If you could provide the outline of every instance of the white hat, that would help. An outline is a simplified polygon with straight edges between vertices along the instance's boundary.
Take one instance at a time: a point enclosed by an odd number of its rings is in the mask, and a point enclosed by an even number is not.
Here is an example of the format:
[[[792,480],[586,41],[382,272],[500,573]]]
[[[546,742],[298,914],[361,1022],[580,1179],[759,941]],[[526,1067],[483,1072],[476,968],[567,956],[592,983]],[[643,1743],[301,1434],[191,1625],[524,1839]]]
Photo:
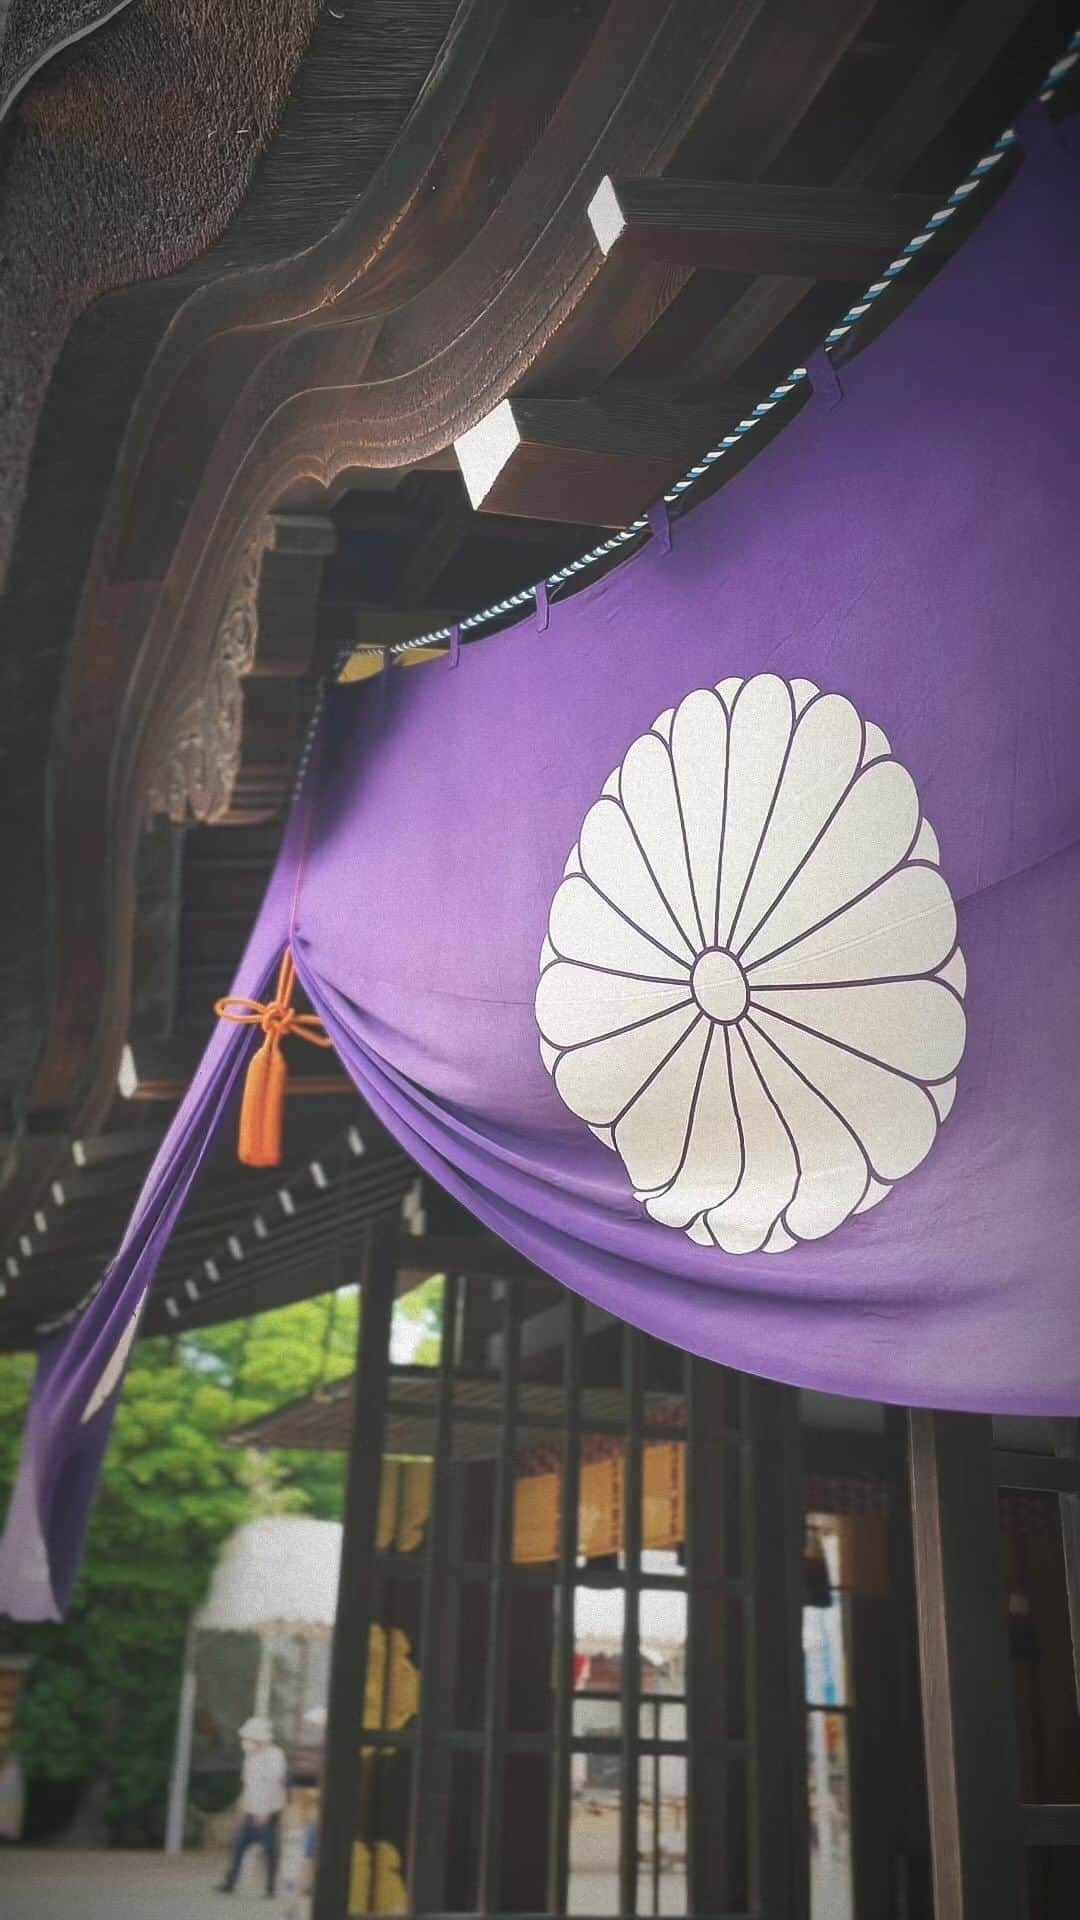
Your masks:
[[[271,1744],[273,1739],[273,1730],[269,1719],[263,1716],[252,1716],[239,1729],[239,1738],[243,1741],[248,1741],[258,1744]]]

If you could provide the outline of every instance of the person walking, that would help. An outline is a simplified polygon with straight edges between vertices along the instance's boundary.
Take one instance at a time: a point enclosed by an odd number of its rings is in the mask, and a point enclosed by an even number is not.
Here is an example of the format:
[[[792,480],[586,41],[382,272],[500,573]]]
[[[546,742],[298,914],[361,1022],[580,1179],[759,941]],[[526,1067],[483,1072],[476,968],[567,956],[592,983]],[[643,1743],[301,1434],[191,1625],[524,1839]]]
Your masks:
[[[240,1819],[236,1830],[228,1873],[217,1891],[230,1894],[234,1892],[245,1854],[251,1845],[260,1845],[265,1855],[268,1899],[275,1895],[279,1852],[280,1817],[287,1803],[287,1765],[284,1751],[275,1744],[270,1721],[260,1715],[247,1720],[238,1732],[244,1752]]]

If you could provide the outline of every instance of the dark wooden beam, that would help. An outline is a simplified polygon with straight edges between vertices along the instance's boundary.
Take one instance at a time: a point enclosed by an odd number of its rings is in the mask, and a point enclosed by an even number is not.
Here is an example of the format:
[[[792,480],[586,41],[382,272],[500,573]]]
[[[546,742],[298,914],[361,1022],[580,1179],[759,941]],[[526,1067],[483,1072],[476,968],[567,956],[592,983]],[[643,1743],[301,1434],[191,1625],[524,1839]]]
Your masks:
[[[1074,1457],[1050,1456],[995,1448],[993,1459],[993,1471],[996,1484],[1002,1487],[1060,1494],[1080,1495],[1080,1459]]]
[[[910,1413],[910,1457],[919,1635],[936,1920],[1024,1920],[1028,1912],[1018,1753],[989,1417],[915,1410]]]
[[[118,1245],[145,1172],[145,1165],[122,1158],[86,1171],[74,1171],[51,1183],[48,1205],[37,1208],[27,1221],[23,1257],[47,1255],[51,1266],[62,1260],[80,1264],[99,1247],[109,1251]],[[207,1168],[197,1192],[173,1234],[167,1258],[178,1259],[194,1248],[200,1255],[225,1240],[232,1228],[247,1236],[253,1212],[260,1211],[283,1188],[302,1191],[319,1182],[313,1170],[325,1159],[325,1135],[321,1135],[321,1149],[304,1160],[302,1147],[293,1141],[290,1159],[278,1169],[266,1170],[259,1180],[231,1156]],[[385,1162],[364,1160],[375,1178],[382,1174]]]
[[[648,178],[618,182],[607,176],[587,209],[597,243],[608,260],[628,258],[746,274],[808,275],[815,279],[866,280],[873,278],[894,253],[936,213],[939,202],[931,196],[823,188]]]
[[[472,504],[478,511],[602,527],[622,526],[646,510],[720,433],[728,430],[737,416],[709,408],[672,407],[631,397],[611,404],[582,399],[507,399],[454,444]]]
[[[50,1184],[50,1206],[70,1218],[74,1209],[119,1194],[127,1205],[143,1178],[144,1165],[126,1158],[83,1171],[75,1168]]]
[[[486,1276],[501,1279],[546,1279],[531,1262],[494,1236],[478,1235],[427,1234],[417,1235],[401,1233],[398,1246],[398,1266],[412,1275],[445,1272],[476,1278]]]
[[[347,545],[350,535],[387,534],[411,539],[416,530],[415,518],[397,507],[377,498],[369,503],[361,493],[352,497],[348,506],[334,515],[342,542]],[[519,521],[508,524],[497,516],[473,514],[466,526],[465,537],[490,543],[511,539],[515,545],[534,546],[542,549],[565,546],[567,537],[565,527],[557,522]],[[460,481],[460,470],[455,458],[454,475]],[[454,459],[453,449],[448,449],[449,457]]]
[[[92,1169],[123,1159],[150,1162],[165,1136],[161,1126],[145,1125],[134,1129],[123,1129],[75,1140],[72,1144],[71,1155],[75,1167]]]
[[[389,1218],[373,1226],[363,1282],[359,1354],[354,1386],[352,1426],[344,1507],[342,1552],[330,1674],[325,1777],[313,1920],[340,1920],[348,1911],[354,1848],[360,1837],[360,1798],[364,1764],[360,1739],[377,1576],[377,1525],[389,1372],[388,1358],[392,1315],[396,1292],[396,1219]]]
[[[1022,1811],[1024,1837],[1027,1846],[1033,1848],[1055,1847],[1080,1848],[1080,1804],[1073,1803],[1053,1804],[1027,1804]]]
[[[186,1093],[201,1058],[202,1049],[179,1041],[129,1042],[123,1049],[118,1077],[118,1088],[123,1098],[144,1101],[177,1101]],[[292,1096],[318,1096],[356,1093],[353,1084],[340,1070],[334,1070],[333,1056],[328,1069],[326,1054],[295,1048],[290,1055],[287,1092]]]

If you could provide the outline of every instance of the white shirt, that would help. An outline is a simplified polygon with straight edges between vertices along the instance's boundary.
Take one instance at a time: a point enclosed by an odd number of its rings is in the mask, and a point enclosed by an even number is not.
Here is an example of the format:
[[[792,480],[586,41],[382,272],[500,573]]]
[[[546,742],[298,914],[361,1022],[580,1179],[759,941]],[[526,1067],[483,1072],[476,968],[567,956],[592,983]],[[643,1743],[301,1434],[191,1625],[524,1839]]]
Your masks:
[[[261,1820],[282,1811],[287,1804],[287,1764],[283,1751],[274,1744],[255,1748],[245,1753],[243,1765],[242,1806],[243,1812]]]

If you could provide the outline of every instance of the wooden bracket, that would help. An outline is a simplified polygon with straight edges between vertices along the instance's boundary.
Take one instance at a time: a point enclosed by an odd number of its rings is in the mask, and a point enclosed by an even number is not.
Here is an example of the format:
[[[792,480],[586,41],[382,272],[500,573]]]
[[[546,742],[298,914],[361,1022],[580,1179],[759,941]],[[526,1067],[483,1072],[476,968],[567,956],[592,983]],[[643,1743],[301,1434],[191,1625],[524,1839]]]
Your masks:
[[[873,279],[905,243],[922,230],[940,205],[932,196],[847,190],[649,178],[617,182],[609,176],[602,181],[587,212],[603,255],[748,274],[765,274],[861,281]]]
[[[506,399],[454,445],[473,507],[482,512],[592,526],[620,527],[644,512],[718,436],[735,424],[737,413],[624,398],[601,402],[585,399]]]
[[[128,1042],[123,1049],[118,1076],[118,1090],[123,1098],[144,1101],[178,1101],[186,1093],[199,1063],[201,1049],[173,1040],[151,1042]],[[290,1097],[356,1094],[353,1084],[340,1070],[328,1070],[319,1055],[309,1061],[310,1049],[298,1049],[290,1061],[288,1092]]]
[[[289,791],[297,750],[297,681],[312,671],[315,653],[318,593],[324,561],[335,552],[337,536],[333,522],[325,515],[274,513],[259,521],[206,652],[186,663],[183,680],[173,697],[171,741],[162,749],[149,792],[150,814],[166,814],[176,825],[198,822],[256,823],[275,817]]]

